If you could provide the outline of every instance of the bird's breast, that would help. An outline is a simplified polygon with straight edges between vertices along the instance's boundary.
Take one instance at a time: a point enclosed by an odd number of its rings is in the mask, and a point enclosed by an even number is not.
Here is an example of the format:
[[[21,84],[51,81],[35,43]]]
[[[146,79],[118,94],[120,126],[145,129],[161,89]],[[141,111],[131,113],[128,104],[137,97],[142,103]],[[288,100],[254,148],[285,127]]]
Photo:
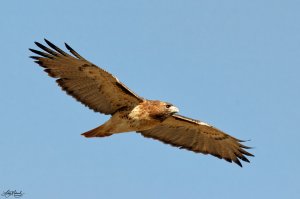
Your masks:
[[[150,117],[148,112],[144,110],[139,106],[136,106],[135,108],[130,111],[127,112],[127,111],[120,114],[120,119],[124,121],[121,123],[127,123],[128,127],[133,131],[137,131],[146,130],[153,128],[161,123],[159,120],[156,120]]]

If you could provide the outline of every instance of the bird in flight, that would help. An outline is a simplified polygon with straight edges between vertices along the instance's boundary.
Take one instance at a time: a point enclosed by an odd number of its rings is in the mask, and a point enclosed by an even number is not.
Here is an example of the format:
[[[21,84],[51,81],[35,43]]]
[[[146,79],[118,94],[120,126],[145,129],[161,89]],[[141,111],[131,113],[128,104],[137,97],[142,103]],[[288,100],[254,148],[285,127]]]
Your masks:
[[[86,106],[95,111],[111,116],[109,120],[100,126],[84,133],[82,135],[88,138],[97,137],[104,137],[119,133],[135,131],[146,137],[158,140],[170,145],[195,152],[205,154],[210,154],[226,161],[235,163],[242,167],[241,161],[250,162],[245,156],[254,156],[245,150],[251,148],[242,144],[243,141],[229,135],[206,123],[177,114],[179,110],[177,107],[170,103],[157,100],[148,100],[137,95],[122,83],[114,76],[108,72],[85,59],[65,43],[66,48],[70,51],[71,55],[65,52],[52,43],[45,39],[48,47],[38,42],[34,43],[44,51],[40,51],[33,49],[28,49],[37,55],[29,57],[46,70],[49,76],[53,77],[61,88],[67,93]]]

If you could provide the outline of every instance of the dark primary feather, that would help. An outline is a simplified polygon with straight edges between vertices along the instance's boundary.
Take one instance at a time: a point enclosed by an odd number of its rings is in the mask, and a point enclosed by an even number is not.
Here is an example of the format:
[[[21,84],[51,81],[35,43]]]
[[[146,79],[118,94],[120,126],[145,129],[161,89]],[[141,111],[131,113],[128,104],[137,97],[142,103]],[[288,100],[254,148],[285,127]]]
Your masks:
[[[54,56],[58,56],[60,55],[56,52],[52,50],[41,44],[37,42],[34,42],[38,47],[49,53]]]
[[[106,71],[98,67],[85,59],[69,46],[70,45],[65,44],[67,49],[75,56],[72,56],[65,52],[49,41],[45,39],[45,41],[49,47],[46,46],[38,42],[34,42],[38,47],[44,51],[44,52],[33,49],[29,50],[40,56],[29,56],[37,61],[34,61],[44,68],[50,77],[57,78],[57,83],[69,94],[85,105],[97,112],[100,112],[106,114],[113,114],[118,110],[125,107],[133,107],[144,99],[140,97],[133,92],[112,75]]]
[[[65,44],[66,48],[76,57],[79,59],[84,60],[86,60],[81,56],[74,50],[66,43]]]
[[[151,138],[156,139],[170,145],[184,149],[205,154],[210,154],[216,157],[224,159],[229,162],[234,162],[242,167],[242,165],[239,160],[239,159],[246,162],[251,162],[244,156],[254,156],[243,149],[250,149],[250,147],[245,146],[241,144],[241,140],[235,138],[211,126],[209,126],[199,121],[179,115],[174,115],[167,119],[159,126],[152,129],[140,132],[143,136]]]
[[[43,57],[50,58],[48,59],[53,59],[53,56],[50,55],[46,53],[33,49],[29,49],[30,51],[39,55]]]
[[[44,39],[47,44],[52,48],[61,54],[65,56],[68,56],[68,54],[56,46],[46,39]]]

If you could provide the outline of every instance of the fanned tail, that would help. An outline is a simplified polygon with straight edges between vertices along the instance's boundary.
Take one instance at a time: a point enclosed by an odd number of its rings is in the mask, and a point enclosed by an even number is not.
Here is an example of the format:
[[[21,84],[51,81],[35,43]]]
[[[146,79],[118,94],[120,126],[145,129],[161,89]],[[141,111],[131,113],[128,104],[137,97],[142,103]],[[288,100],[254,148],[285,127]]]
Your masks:
[[[82,135],[88,138],[95,137],[104,137],[112,135],[113,134],[103,131],[103,126],[98,126],[100,127],[97,127],[91,130],[81,134]]]

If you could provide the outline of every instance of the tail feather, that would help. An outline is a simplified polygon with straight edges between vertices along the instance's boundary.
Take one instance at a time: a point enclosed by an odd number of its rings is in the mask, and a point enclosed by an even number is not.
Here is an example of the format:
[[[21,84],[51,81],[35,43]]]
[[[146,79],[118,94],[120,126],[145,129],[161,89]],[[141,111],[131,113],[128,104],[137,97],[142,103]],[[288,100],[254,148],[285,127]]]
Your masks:
[[[88,138],[93,137],[104,137],[112,135],[113,134],[103,131],[103,130],[102,126],[100,126],[91,130],[81,134],[82,135]]]

